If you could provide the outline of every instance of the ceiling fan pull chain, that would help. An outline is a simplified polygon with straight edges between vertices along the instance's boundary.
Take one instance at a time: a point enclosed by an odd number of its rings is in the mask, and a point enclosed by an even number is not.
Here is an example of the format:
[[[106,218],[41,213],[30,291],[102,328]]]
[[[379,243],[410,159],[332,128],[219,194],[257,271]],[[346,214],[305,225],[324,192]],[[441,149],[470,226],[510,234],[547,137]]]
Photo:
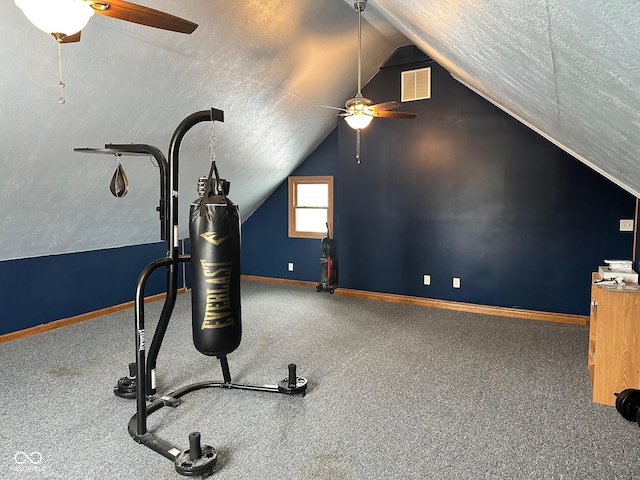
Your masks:
[[[59,74],[59,78],[60,96],[59,101],[60,105],[65,103],[65,99],[63,95],[63,89],[65,86],[65,84],[63,80],[62,69],[61,41],[57,41],[58,49],[58,56]]]

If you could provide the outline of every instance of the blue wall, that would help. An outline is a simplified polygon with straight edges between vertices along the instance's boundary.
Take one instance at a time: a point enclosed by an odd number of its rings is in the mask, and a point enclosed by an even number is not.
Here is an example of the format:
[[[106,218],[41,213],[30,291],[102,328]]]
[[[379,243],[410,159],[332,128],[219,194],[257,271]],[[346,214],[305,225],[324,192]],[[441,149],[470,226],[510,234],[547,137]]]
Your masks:
[[[165,257],[166,246],[163,242],[151,244],[77,253],[20,259],[0,262],[0,334],[11,332],[127,302],[134,299],[137,280],[143,268],[153,260]],[[146,284],[145,296],[166,292],[166,270],[162,268],[153,273]]]
[[[288,183],[286,179],[260,208],[242,224],[242,274],[308,281],[319,281],[320,273],[319,259],[322,253],[320,240],[314,239],[288,238]],[[335,129],[324,141],[291,175],[298,176],[312,176],[327,175],[335,177],[338,146],[338,133]],[[294,272],[288,272],[288,262],[294,262]]]
[[[430,66],[432,70],[432,99],[402,104],[401,110],[418,113],[415,120],[375,119],[362,135],[362,164],[355,164],[355,133],[343,122],[294,174],[335,175],[335,238],[337,242],[341,287],[491,305],[564,313],[588,314],[591,272],[607,258],[632,258],[633,233],[618,231],[620,218],[634,218],[635,198],[454,80],[447,72],[413,46],[399,50],[362,91],[376,103],[400,98],[400,71]],[[318,281],[320,241],[287,238],[287,191],[286,182],[243,225],[243,273],[273,277]],[[452,289],[453,276],[461,278],[461,289]],[[432,286],[423,286],[423,274],[431,274]],[[285,271],[289,260],[297,265],[293,273]]]

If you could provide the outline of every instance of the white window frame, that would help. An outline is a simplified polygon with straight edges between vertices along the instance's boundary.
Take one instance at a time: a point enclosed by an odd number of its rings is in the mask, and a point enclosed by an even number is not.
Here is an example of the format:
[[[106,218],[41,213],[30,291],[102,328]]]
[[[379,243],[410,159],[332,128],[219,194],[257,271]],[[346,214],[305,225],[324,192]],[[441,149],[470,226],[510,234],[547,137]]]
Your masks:
[[[326,236],[327,232],[309,232],[298,230],[296,226],[296,210],[305,207],[301,207],[296,204],[297,199],[296,190],[298,185],[303,184],[326,184],[328,188],[327,222],[329,225],[329,230],[332,231],[333,221],[333,176],[290,176],[288,179],[288,236],[294,238],[303,238],[320,239]]]

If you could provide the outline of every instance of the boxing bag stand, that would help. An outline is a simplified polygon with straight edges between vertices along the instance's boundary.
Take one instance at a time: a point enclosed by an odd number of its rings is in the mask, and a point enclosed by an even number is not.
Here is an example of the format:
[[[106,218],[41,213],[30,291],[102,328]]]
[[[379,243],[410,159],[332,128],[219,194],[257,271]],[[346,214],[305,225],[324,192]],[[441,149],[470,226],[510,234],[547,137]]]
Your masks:
[[[132,389],[116,386],[115,394],[127,398],[136,397],[136,413],[128,422],[128,430],[133,439],[173,461],[176,471],[185,476],[212,475],[217,459],[217,452],[212,446],[201,445],[199,431],[189,434],[189,449],[180,449],[147,431],[147,416],[166,406],[177,407],[181,402],[181,397],[196,390],[215,387],[289,394],[305,394],[308,380],[296,374],[296,364],[289,364],[287,378],[274,385],[254,385],[233,383],[226,356],[240,344],[239,292],[239,219],[236,206],[227,198],[228,182],[220,179],[214,161],[202,196],[192,204],[190,229],[205,228],[196,246],[192,240],[192,255],[179,255],[178,199],[179,195],[179,150],[184,135],[196,124],[208,121],[224,121],[223,111],[212,108],[189,115],[177,127],[170,141],[168,162],[160,150],[153,146],[140,144],[107,144],[104,149],[76,148],[77,152],[125,155],[152,155],[157,161],[160,173],[160,203],[158,208],[161,225],[161,239],[166,241],[167,248],[166,257],[155,260],[145,267],[138,278],[135,294],[135,341],[136,355],[135,370],[130,364],[130,377],[136,376]],[[204,354],[217,357],[220,362],[223,380],[201,382],[185,386],[166,395],[156,396],[156,360],[176,301],[178,282],[178,267],[181,262],[191,262],[194,276],[194,262],[199,262],[204,279],[193,278],[192,307],[192,327],[196,348]],[[167,295],[148,352],[144,316],[144,293],[147,280],[154,271],[164,267],[166,271]],[[222,262],[216,257],[228,253],[229,246],[236,235],[238,262]],[[226,306],[234,303],[226,297],[233,297],[237,303],[236,311]],[[219,217],[223,218],[222,225],[212,225]],[[198,298],[206,303],[204,307],[196,305]],[[229,228],[228,234],[220,233],[220,229]],[[198,315],[204,315],[204,322]]]

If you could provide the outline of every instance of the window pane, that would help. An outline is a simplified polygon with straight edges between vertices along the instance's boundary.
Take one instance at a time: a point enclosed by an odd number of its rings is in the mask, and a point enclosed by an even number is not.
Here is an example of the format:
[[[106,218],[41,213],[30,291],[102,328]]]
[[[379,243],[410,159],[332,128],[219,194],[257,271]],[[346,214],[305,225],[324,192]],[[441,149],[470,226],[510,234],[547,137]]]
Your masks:
[[[288,181],[288,235],[292,238],[309,238],[320,239],[328,233],[326,223],[333,224],[333,176],[289,176]]]
[[[314,183],[305,184],[301,183],[297,185],[297,206],[304,207],[328,207],[328,184]]]
[[[327,231],[327,209],[305,208],[297,208],[295,214],[296,230],[303,232],[316,232],[321,233]]]

